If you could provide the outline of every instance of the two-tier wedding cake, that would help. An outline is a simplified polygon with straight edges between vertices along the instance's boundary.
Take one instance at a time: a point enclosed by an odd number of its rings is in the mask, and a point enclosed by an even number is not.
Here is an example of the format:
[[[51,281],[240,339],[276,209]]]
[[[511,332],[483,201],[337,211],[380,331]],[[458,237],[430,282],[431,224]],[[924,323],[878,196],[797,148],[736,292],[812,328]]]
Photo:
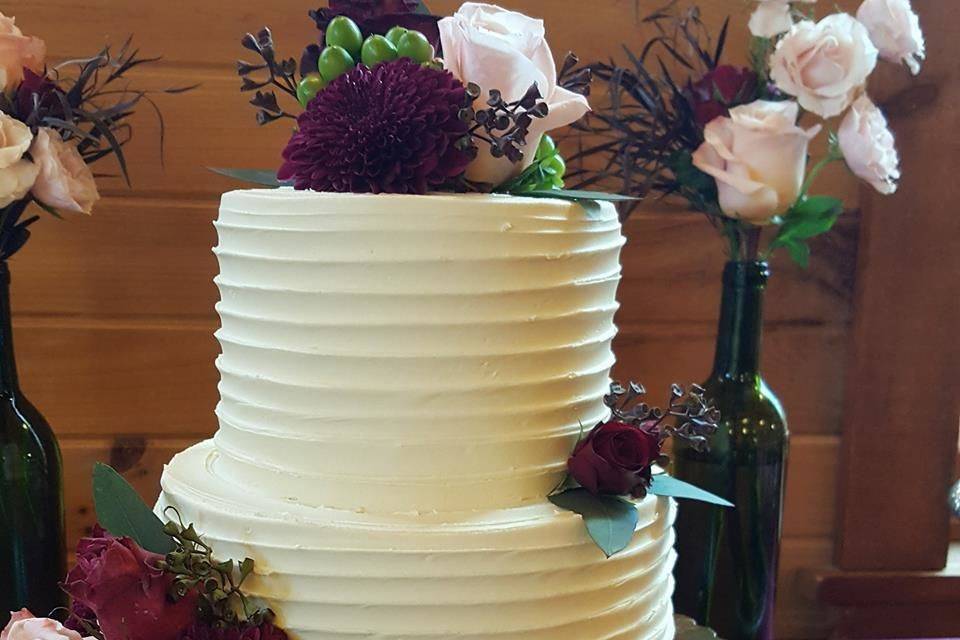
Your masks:
[[[217,225],[221,330],[219,430],[215,438],[178,455],[164,472],[159,510],[172,505],[225,557],[253,557],[258,571],[248,590],[267,600],[290,635],[305,640],[401,639],[550,640],[634,640],[672,637],[673,501],[651,495],[638,503],[639,523],[630,547],[608,560],[586,533],[580,516],[553,506],[546,497],[564,477],[567,460],[583,429],[605,418],[603,398],[609,387],[622,236],[617,214],[610,204],[590,212],[568,201],[488,195],[384,196],[303,192],[283,189],[238,191],[224,195]]]

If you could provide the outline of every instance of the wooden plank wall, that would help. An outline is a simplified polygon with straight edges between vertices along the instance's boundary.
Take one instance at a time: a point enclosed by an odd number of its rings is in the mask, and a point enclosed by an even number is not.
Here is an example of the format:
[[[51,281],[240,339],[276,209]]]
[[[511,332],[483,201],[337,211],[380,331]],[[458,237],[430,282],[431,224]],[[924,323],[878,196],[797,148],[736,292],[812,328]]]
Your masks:
[[[235,185],[204,170],[205,166],[274,167],[289,130],[283,125],[257,130],[233,71],[242,33],[270,23],[281,47],[293,54],[313,36],[305,2],[242,0],[169,0],[160,3],[122,0],[17,0],[0,7],[28,32],[45,38],[55,60],[87,54],[106,42],[119,43],[131,32],[147,54],[164,53],[165,61],[139,74],[141,86],[158,87],[203,83],[193,94],[159,98],[168,126],[165,168],[158,155],[158,124],[147,111],[137,117],[137,135],[129,150],[135,188],[128,190],[115,178],[102,181],[105,199],[90,219],[42,220],[26,250],[13,261],[16,345],[26,391],[56,428],[64,448],[71,545],[93,522],[88,475],[93,461],[104,460],[124,470],[148,499],[156,495],[162,466],[172,454],[213,432],[217,376],[212,362],[217,354],[213,246],[218,195]],[[858,227],[856,214],[849,215],[831,237],[816,244],[813,268],[806,273],[778,259],[769,295],[765,359],[769,381],[788,407],[794,436],[788,492],[779,620],[781,638],[824,636],[829,618],[793,589],[797,569],[826,564],[831,558],[837,449]],[[641,380],[652,389],[664,389],[672,381],[703,380],[711,363],[723,255],[721,243],[707,223],[695,214],[651,205],[630,221],[621,300],[618,377]],[[646,39],[637,18],[662,2],[622,0],[500,0],[505,6],[545,17],[556,55],[574,48],[586,61],[615,55],[621,42],[638,49]],[[704,0],[700,3],[709,23],[718,26],[728,11],[735,11],[728,61],[744,60],[747,2]],[[837,175],[822,182],[856,206],[856,188],[848,178]],[[432,0],[435,12],[450,13],[457,3],[451,0]]]

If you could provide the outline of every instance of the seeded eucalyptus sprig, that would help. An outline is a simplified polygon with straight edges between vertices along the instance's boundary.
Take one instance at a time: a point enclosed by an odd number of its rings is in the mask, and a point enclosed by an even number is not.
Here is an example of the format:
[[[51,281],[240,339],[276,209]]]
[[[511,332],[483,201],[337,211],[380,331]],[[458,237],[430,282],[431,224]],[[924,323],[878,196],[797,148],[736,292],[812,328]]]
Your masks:
[[[658,407],[652,407],[641,400],[647,392],[642,385],[632,382],[625,387],[615,381],[611,386],[610,393],[604,397],[604,403],[611,409],[614,420],[654,430],[660,434],[661,440],[671,437],[688,443],[699,451],[704,451],[708,446],[708,438],[716,432],[721,416],[711,400],[706,398],[704,389],[698,385],[691,385],[689,390],[678,384],[671,385],[671,395],[666,411]]]
[[[232,560],[218,561],[213,558],[213,549],[203,541],[192,524],[184,526],[180,514],[171,508],[177,517],[176,521],[170,520],[164,527],[164,533],[174,539],[175,549],[166,555],[159,568],[173,575],[170,595],[177,601],[194,592],[198,593],[201,619],[215,627],[227,627],[247,625],[256,626],[272,620],[273,612],[266,608],[259,607],[242,592],[242,585],[253,572],[255,564],[249,557],[240,562]]]
[[[505,157],[515,164],[522,162],[530,126],[535,118],[544,118],[549,114],[549,108],[540,91],[538,86],[535,82],[527,91],[521,99],[511,102],[505,101],[500,90],[490,89],[485,108],[466,107],[460,111],[460,118],[470,125],[470,137],[487,143],[490,147],[490,152],[496,159]],[[474,100],[480,98],[481,88],[471,82],[467,87],[467,95]]]
[[[296,119],[295,115],[286,111],[278,105],[276,92],[272,89],[278,89],[297,100],[298,64],[294,58],[278,58],[271,30],[266,26],[256,34],[246,33],[241,42],[242,46],[260,56],[263,62],[256,64],[241,60],[237,62],[237,72],[242,79],[241,92],[256,92],[250,103],[258,109],[257,116],[257,124],[264,125],[284,118]],[[252,75],[266,71],[266,78],[256,78]]]

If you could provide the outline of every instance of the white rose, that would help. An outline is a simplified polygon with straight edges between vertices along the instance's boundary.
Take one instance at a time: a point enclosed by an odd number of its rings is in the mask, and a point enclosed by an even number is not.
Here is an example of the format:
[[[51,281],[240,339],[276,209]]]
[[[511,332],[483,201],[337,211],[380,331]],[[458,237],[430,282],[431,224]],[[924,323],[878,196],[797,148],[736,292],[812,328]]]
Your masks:
[[[918,16],[913,9],[909,0],[864,0],[857,13],[857,19],[866,26],[872,41],[879,50],[881,58],[890,62],[906,64],[914,75],[918,74],[925,56],[925,41]]]
[[[93,175],[74,145],[64,142],[58,132],[45,128],[40,128],[31,149],[31,155],[39,168],[39,174],[33,187],[33,194],[36,199],[46,205],[58,210],[89,214],[95,202],[99,200],[99,195]]]
[[[23,67],[29,68],[36,73],[42,73],[46,54],[46,46],[43,40],[35,37],[25,37],[15,23],[15,19],[0,13],[0,90],[9,90],[15,88],[23,78]]]
[[[21,122],[5,114],[0,113],[0,208],[5,207],[16,201],[25,197],[33,185],[38,172],[36,165],[23,157],[30,147],[33,137],[29,128]]]
[[[882,112],[865,94],[855,101],[841,124],[838,134],[839,145],[847,165],[852,172],[875,188],[879,193],[887,195],[894,193],[897,189],[900,176],[899,157],[895,144],[894,137]]]
[[[803,108],[825,118],[839,115],[853,102],[877,63],[878,51],[871,41],[865,26],[848,14],[838,13],[829,16],[818,22],[802,21],[794,25],[780,41],[771,59],[771,77],[779,89],[796,98]]]
[[[759,4],[751,16],[748,26],[752,35],[764,38],[772,38],[789,30],[793,24],[791,0],[758,0]],[[817,0],[793,0],[798,2],[813,3]]]
[[[771,218],[788,210],[798,198],[805,176],[809,141],[819,133],[820,125],[805,130],[796,125],[799,107],[792,101],[780,102],[758,101],[731,109],[729,117],[716,118],[707,125],[704,132],[705,142],[693,155],[693,162],[696,167],[716,179],[721,209],[726,216],[759,225],[769,224]]]
[[[550,110],[546,118],[535,118],[529,129],[523,164],[514,164],[505,158],[495,159],[486,148],[481,148],[479,156],[467,170],[467,177],[474,181],[500,185],[515,176],[532,163],[543,134],[550,130],[570,124],[585,115],[590,107],[585,97],[557,86],[557,72],[552,52],[545,38],[545,29],[542,21],[489,4],[467,2],[453,16],[442,19],[439,24],[445,67],[464,83],[473,82],[482,88],[481,100],[485,101],[490,89],[499,89],[507,102],[520,100],[535,82]]]
[[[0,640],[94,640],[91,638],[82,638],[79,633],[65,628],[61,623],[50,619],[36,618],[25,609],[19,612],[13,613],[10,621],[5,629],[0,634]]]

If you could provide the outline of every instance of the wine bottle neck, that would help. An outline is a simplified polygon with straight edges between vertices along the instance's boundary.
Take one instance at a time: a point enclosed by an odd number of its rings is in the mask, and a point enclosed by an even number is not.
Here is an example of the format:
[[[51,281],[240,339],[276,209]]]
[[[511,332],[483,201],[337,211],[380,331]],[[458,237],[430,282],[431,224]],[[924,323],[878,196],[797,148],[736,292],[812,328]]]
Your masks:
[[[12,312],[10,301],[10,274],[7,262],[0,259],[0,394],[11,395],[18,389],[18,381],[13,341]]]
[[[714,367],[714,377],[744,380],[750,379],[759,380],[761,351],[763,312],[763,299],[767,280],[769,276],[769,266],[764,262],[731,262],[726,265],[723,277],[723,292]]]

